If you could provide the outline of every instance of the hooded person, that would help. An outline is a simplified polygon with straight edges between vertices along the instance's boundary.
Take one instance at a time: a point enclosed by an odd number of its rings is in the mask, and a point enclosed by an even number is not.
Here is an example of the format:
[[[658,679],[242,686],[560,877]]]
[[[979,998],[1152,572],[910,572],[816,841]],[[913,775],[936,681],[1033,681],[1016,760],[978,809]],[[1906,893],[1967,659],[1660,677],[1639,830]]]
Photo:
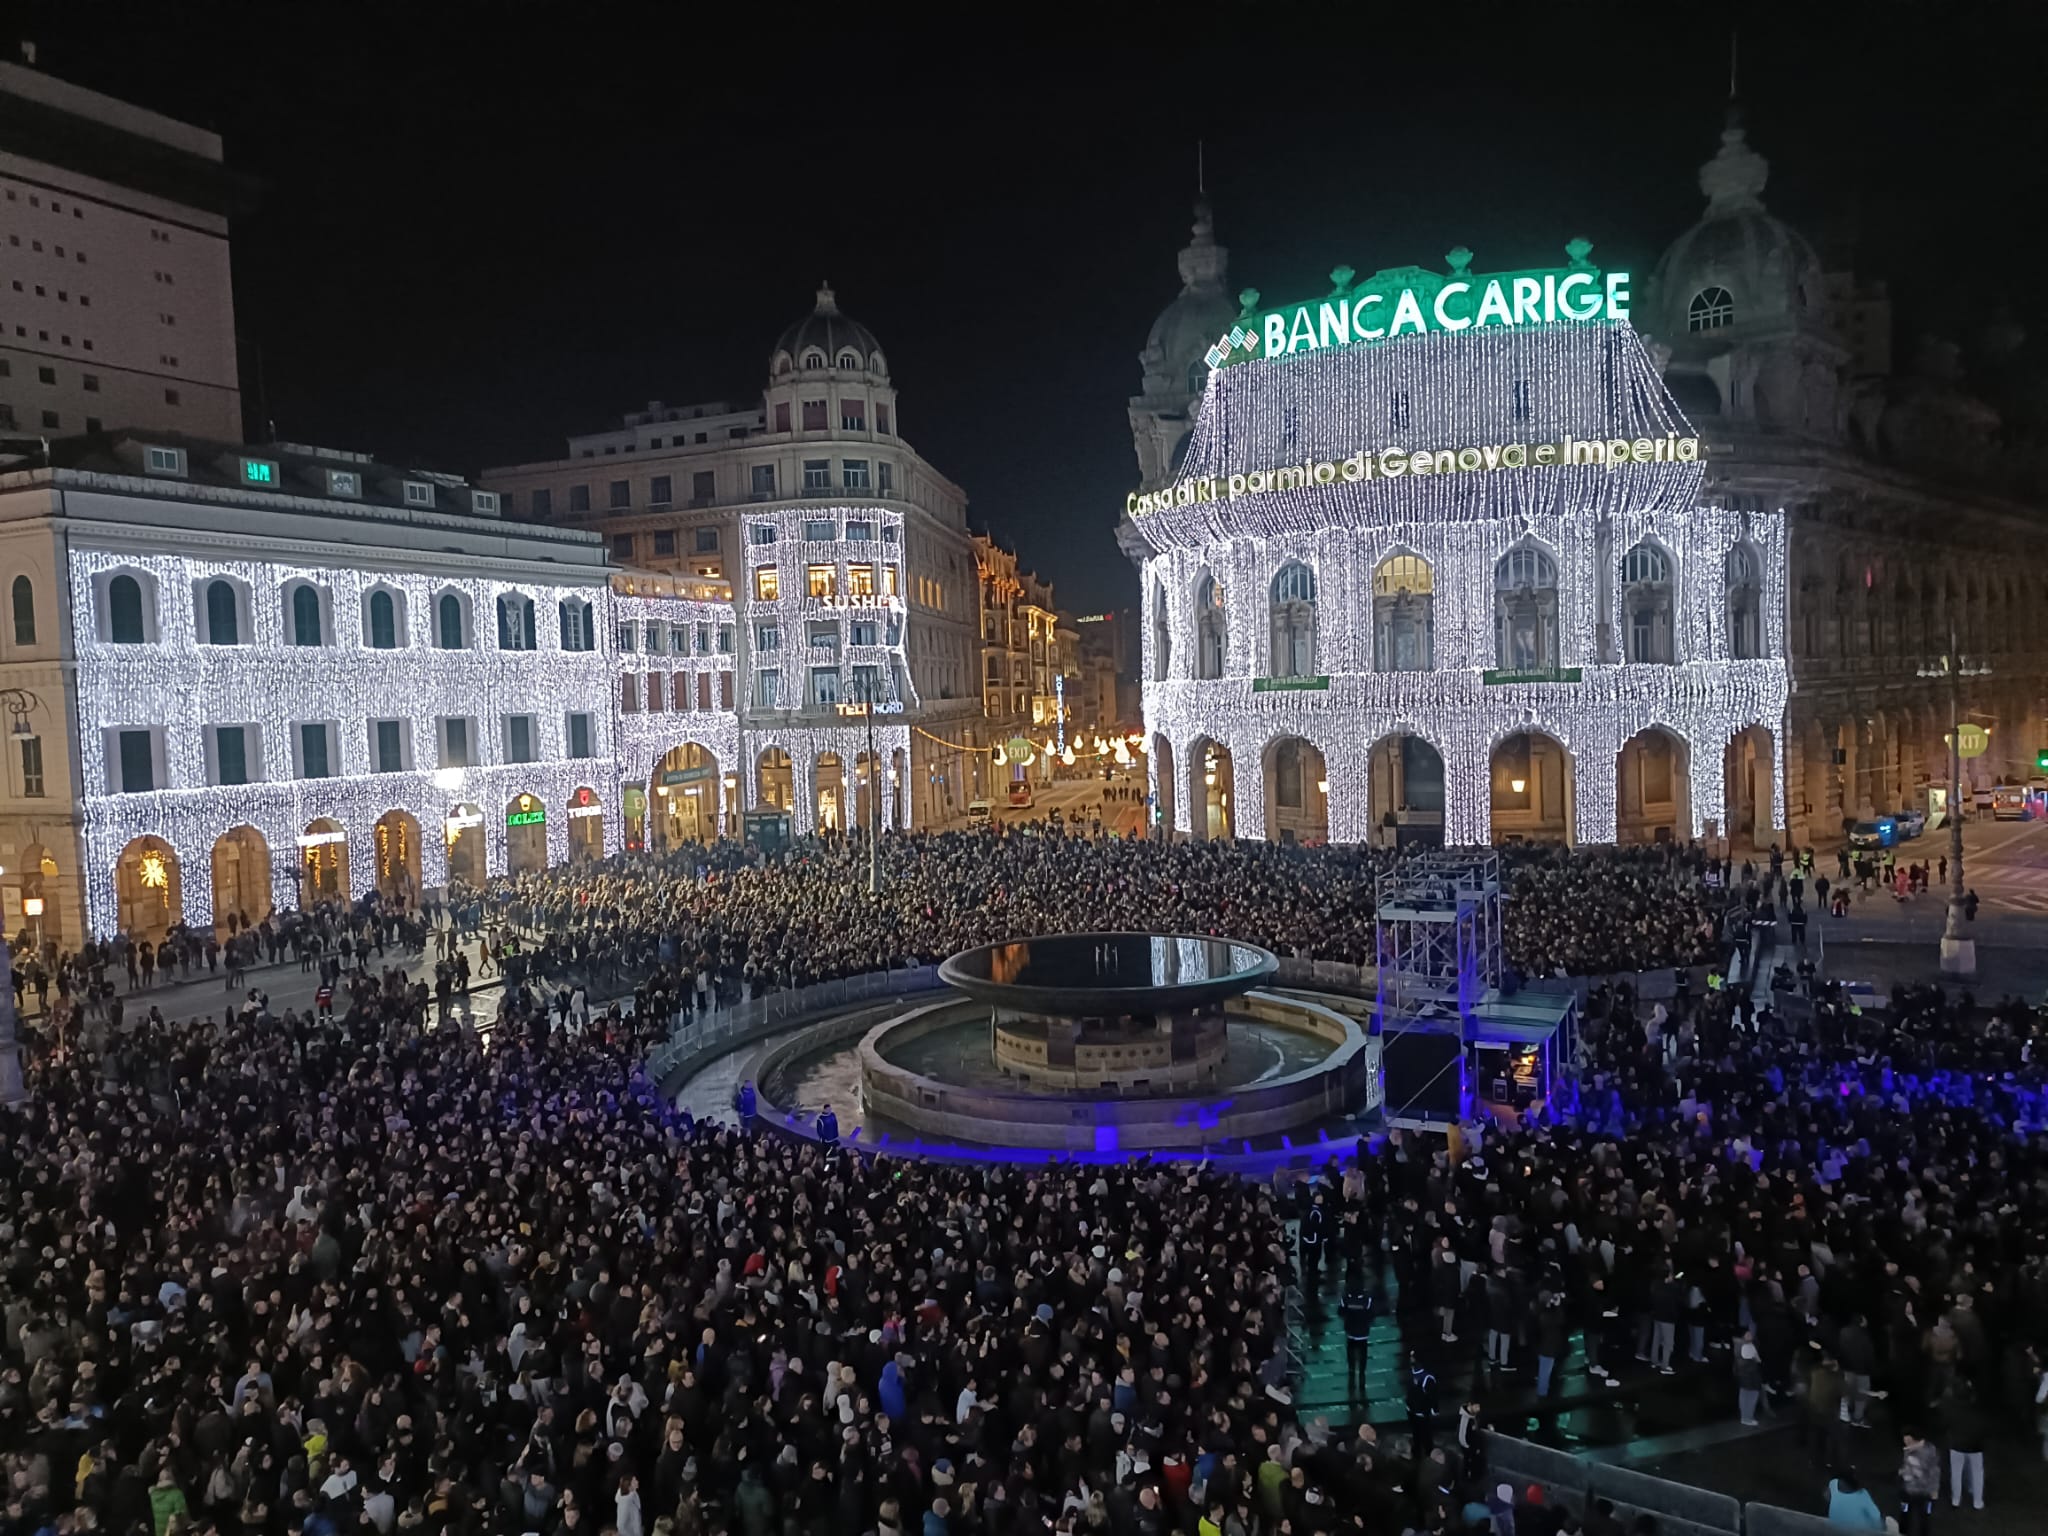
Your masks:
[[[882,1410],[893,1422],[902,1423],[908,1419],[906,1386],[901,1368],[896,1360],[892,1359],[884,1364],[880,1374],[877,1396]]]

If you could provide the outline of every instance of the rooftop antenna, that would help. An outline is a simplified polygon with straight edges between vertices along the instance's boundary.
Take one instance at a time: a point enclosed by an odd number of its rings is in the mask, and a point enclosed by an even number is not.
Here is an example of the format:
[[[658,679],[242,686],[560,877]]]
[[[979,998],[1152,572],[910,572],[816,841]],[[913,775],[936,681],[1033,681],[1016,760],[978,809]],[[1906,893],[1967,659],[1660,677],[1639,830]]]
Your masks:
[[[1198,139],[1198,195],[1206,196],[1205,161],[1205,147],[1203,141]]]
[[[1731,26],[1729,73],[1729,99],[1731,103],[1737,101],[1739,94],[1738,86],[1739,80],[1739,31]]]

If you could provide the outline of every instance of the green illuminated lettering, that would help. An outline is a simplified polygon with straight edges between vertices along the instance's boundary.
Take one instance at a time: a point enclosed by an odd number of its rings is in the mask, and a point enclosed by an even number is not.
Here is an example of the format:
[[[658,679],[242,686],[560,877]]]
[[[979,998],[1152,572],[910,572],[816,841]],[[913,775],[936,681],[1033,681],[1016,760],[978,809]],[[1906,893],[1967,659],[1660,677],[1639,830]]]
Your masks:
[[[1351,338],[1350,311],[1343,301],[1323,303],[1320,308],[1320,345],[1325,348],[1350,344]]]
[[[1444,285],[1437,293],[1433,307],[1438,326],[1447,331],[1460,331],[1472,325],[1473,321],[1470,317],[1460,318],[1451,316],[1447,311],[1446,300],[1455,294],[1469,293],[1471,284],[1461,281],[1455,281]]]
[[[1269,358],[1281,355],[1285,352],[1287,341],[1287,328],[1284,316],[1276,313],[1267,315],[1265,321],[1264,353]]]
[[[1514,320],[1516,324],[1533,324],[1542,322],[1541,302],[1543,287],[1541,281],[1533,277],[1517,277],[1512,279]]]
[[[1287,344],[1288,354],[1304,349],[1313,350],[1319,346],[1313,319],[1307,306],[1296,309]]]
[[[1360,340],[1371,341],[1381,339],[1387,334],[1384,328],[1368,328],[1365,323],[1365,312],[1368,307],[1381,304],[1383,300],[1381,295],[1368,293],[1360,297],[1353,307],[1352,322],[1355,336]]]
[[[1507,326],[1513,324],[1513,318],[1502,283],[1497,279],[1488,282],[1478,310],[1476,322],[1479,326]]]
[[[1543,319],[1545,323],[1554,323],[1557,317],[1556,294],[1556,274],[1546,274],[1544,278],[1544,294]]]
[[[1600,312],[1601,301],[1597,293],[1589,300],[1583,310],[1574,306],[1572,295],[1573,289],[1595,287],[1595,279],[1591,274],[1580,272],[1568,274],[1557,286],[1557,302],[1560,313],[1567,319],[1581,321],[1593,319]]]
[[[1605,318],[1611,322],[1627,322],[1630,317],[1630,278],[1627,272],[1609,272],[1605,280]]]
[[[1389,337],[1401,335],[1405,324],[1419,334],[1427,329],[1421,308],[1412,288],[1403,290],[1397,303],[1394,318],[1388,329]]]

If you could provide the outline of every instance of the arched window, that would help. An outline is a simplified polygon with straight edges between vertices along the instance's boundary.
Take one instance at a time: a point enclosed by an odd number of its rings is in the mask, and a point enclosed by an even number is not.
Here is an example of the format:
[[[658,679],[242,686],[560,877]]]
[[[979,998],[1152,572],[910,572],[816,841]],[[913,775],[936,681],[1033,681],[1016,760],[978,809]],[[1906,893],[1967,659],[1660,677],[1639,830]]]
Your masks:
[[[1198,585],[1196,595],[1196,611],[1198,678],[1217,679],[1223,677],[1227,656],[1227,620],[1224,586],[1206,573]]]
[[[1153,658],[1152,675],[1154,681],[1164,681],[1170,677],[1172,643],[1166,595],[1163,585],[1155,582],[1153,590]]]
[[[569,652],[586,652],[592,649],[593,643],[592,611],[589,603],[573,598],[565,598],[559,604],[560,637],[562,650]]]
[[[457,593],[450,591],[442,594],[437,604],[436,643],[439,648],[450,650],[466,649],[463,603]]]
[[[497,602],[499,641],[501,650],[530,651],[536,649],[534,614],[534,604],[530,598],[517,593],[501,595]]]
[[[132,576],[124,573],[115,575],[107,585],[109,640],[116,644],[142,644],[146,641],[140,583]]]
[[[859,371],[862,366],[861,360],[858,354],[850,351],[840,353],[838,366],[841,370],[850,371]]]
[[[1271,675],[1278,677],[1306,677],[1315,675],[1317,586],[1313,571],[1300,561],[1289,561],[1276,573],[1271,588]]]
[[[813,351],[805,354],[801,366],[806,370],[822,369],[825,365],[824,355],[820,352]]]
[[[1496,660],[1499,668],[1520,672],[1557,670],[1559,663],[1557,576],[1555,564],[1545,551],[1526,544],[1509,550],[1495,565]]]
[[[1762,656],[1760,587],[1761,565],[1753,546],[1739,541],[1728,552],[1725,570],[1730,656],[1738,660],[1758,659]]]
[[[369,626],[369,643],[372,648],[389,650],[398,648],[396,603],[390,591],[380,588],[371,593],[368,606]]]
[[[1381,671],[1424,671],[1433,669],[1433,572],[1426,560],[1411,554],[1396,554],[1384,559],[1374,572],[1374,667]]]
[[[1669,664],[1674,660],[1672,638],[1672,596],[1669,559],[1660,548],[1644,540],[1625,554],[1622,567],[1622,615],[1626,661],[1633,663]]]
[[[233,585],[227,581],[217,579],[207,585],[205,596],[207,623],[207,643],[214,645],[234,645],[239,643],[239,634],[237,594]]]
[[[1202,395],[1205,390],[1209,371],[1206,362],[1198,358],[1187,367],[1187,392],[1191,395]]]
[[[1688,329],[1692,332],[1704,332],[1726,327],[1733,324],[1733,303],[1731,294],[1723,287],[1711,286],[1701,290],[1693,296],[1688,307]]]
[[[12,584],[12,601],[15,643],[20,646],[34,646],[37,640],[34,589],[32,581],[25,573],[17,576]]]
[[[317,590],[310,585],[302,583],[293,588],[291,598],[293,645],[316,647],[323,643],[323,631],[320,598]]]

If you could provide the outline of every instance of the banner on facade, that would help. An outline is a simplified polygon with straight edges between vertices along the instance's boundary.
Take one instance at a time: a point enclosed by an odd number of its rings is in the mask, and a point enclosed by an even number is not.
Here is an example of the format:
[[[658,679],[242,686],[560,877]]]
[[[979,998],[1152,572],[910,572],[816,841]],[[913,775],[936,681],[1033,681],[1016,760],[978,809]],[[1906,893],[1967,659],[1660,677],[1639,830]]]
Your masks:
[[[1253,692],[1327,691],[1330,681],[1328,676],[1306,676],[1302,677],[1257,677],[1252,680]]]
[[[1487,686],[1496,686],[1520,684],[1566,683],[1575,684],[1581,681],[1582,673],[1580,667],[1515,670],[1488,669],[1482,672],[1482,683]]]

